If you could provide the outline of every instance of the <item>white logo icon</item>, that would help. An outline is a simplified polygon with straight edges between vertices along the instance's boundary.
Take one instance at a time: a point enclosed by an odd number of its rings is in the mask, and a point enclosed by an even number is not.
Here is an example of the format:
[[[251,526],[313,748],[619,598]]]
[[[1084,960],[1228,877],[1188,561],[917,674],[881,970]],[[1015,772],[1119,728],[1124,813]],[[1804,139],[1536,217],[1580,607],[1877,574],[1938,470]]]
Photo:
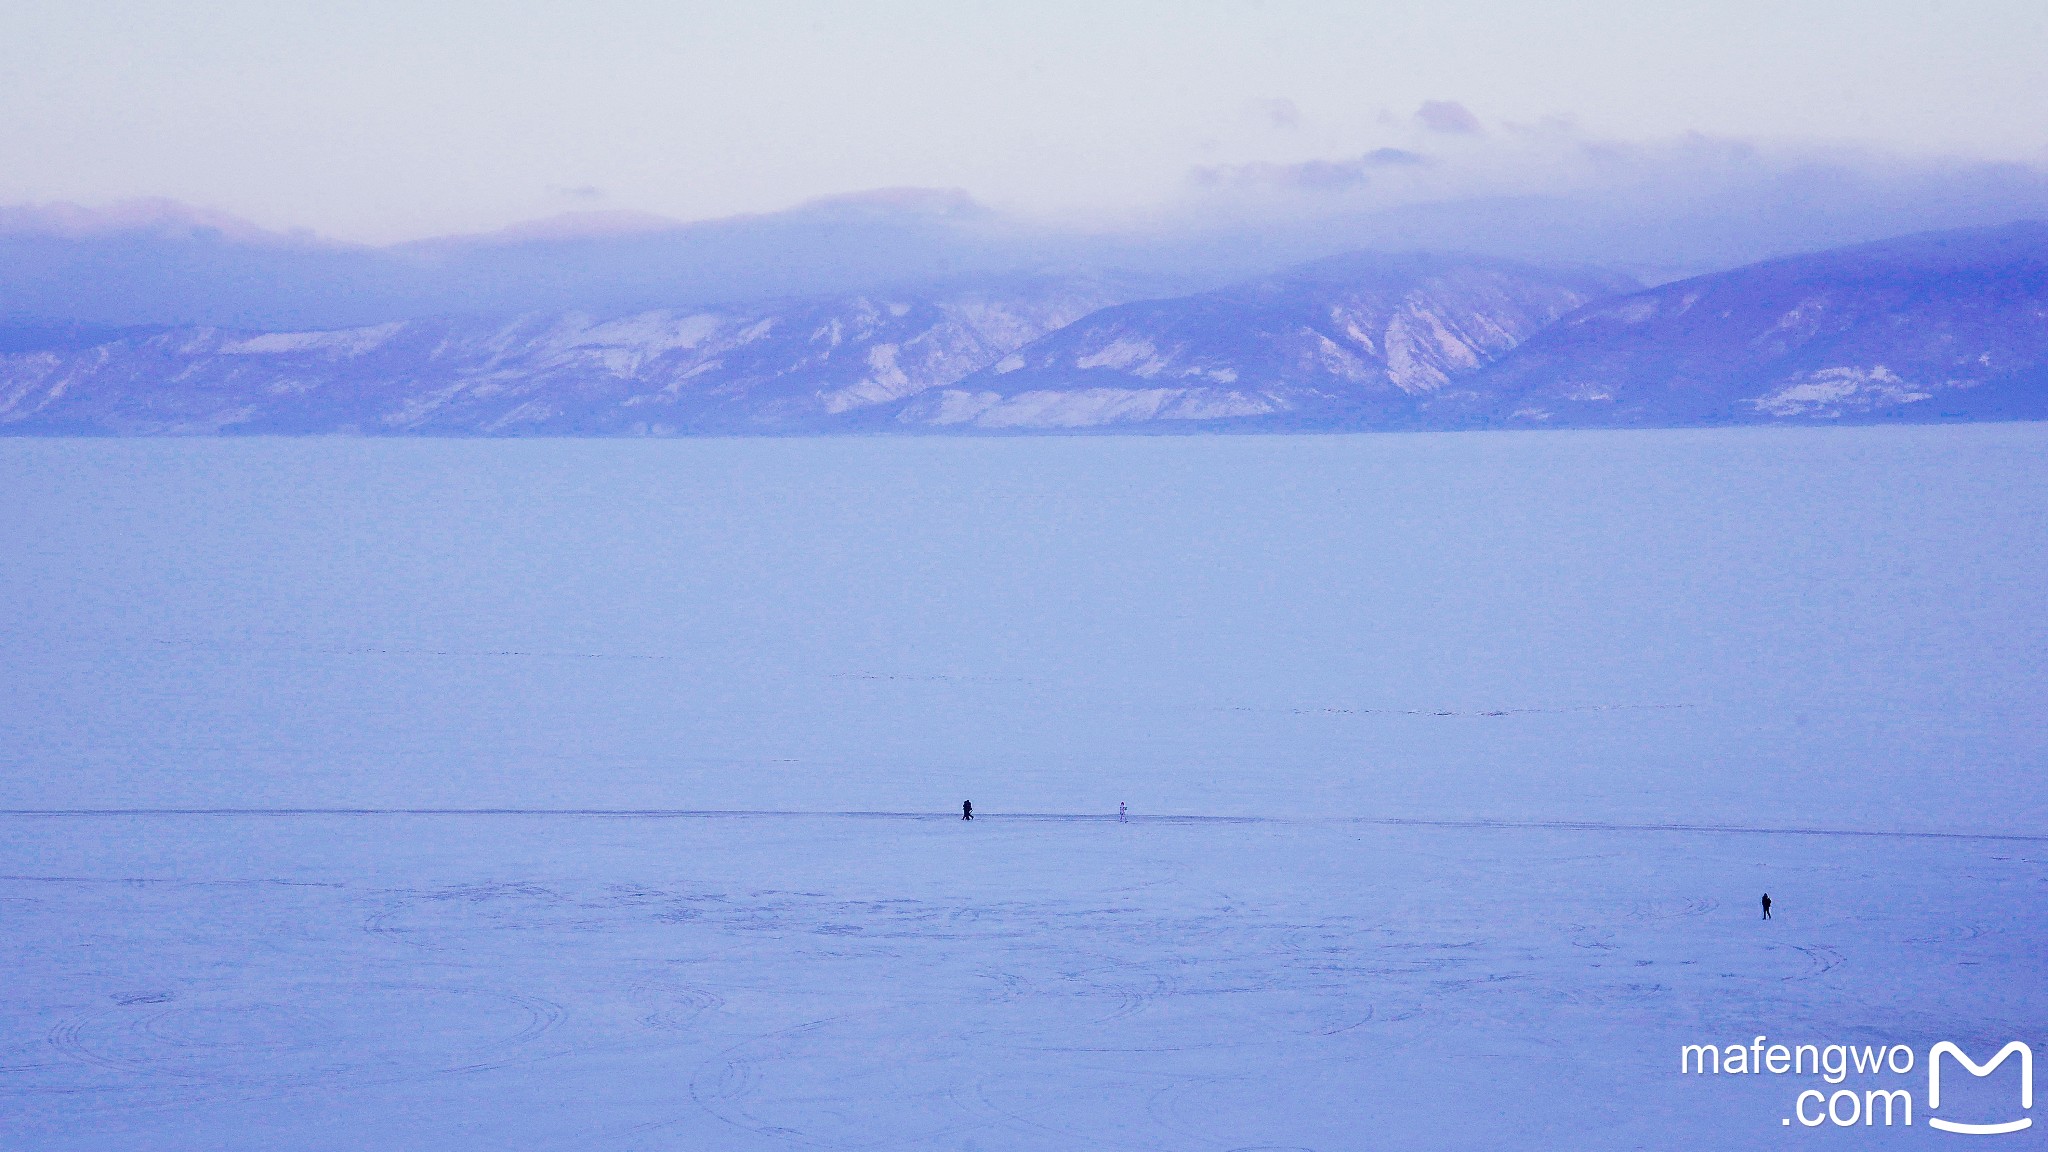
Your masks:
[[[1971,1075],[1982,1078],[1989,1075],[2010,1056],[2016,1053],[2020,1056],[2021,1088],[2021,1109],[2030,1111],[2032,1100],[2032,1062],[2030,1047],[2022,1041],[2013,1041],[2000,1050],[1988,1063],[1979,1065],[1953,1043],[1945,1041],[1937,1044],[1931,1049],[1929,1059],[1929,1088],[1927,1106],[1930,1112],[1940,1107],[1941,1058],[1944,1053],[1952,1056]],[[1929,1124],[1939,1130],[1969,1134],[1999,1134],[2020,1131],[2032,1125],[2030,1116],[1995,1124],[1969,1124],[1928,1117]]]

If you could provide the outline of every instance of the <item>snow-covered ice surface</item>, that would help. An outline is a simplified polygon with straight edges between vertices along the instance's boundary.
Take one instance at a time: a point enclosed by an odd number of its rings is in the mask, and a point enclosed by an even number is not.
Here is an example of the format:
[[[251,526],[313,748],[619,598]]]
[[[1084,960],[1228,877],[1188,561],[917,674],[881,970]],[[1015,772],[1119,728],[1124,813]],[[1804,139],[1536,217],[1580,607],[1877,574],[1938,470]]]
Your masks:
[[[2043,1042],[2048,789],[2048,426],[1210,439],[570,442],[0,441],[0,854],[0,1147],[39,1149],[757,1149],[1752,1148],[1771,1141],[1900,1147],[1969,1141],[1928,1129],[1782,1126],[1810,1076],[1679,1076],[1683,1043],[1964,1043]],[[1968,1082],[1944,1087],[1944,1114],[2013,1107]]]

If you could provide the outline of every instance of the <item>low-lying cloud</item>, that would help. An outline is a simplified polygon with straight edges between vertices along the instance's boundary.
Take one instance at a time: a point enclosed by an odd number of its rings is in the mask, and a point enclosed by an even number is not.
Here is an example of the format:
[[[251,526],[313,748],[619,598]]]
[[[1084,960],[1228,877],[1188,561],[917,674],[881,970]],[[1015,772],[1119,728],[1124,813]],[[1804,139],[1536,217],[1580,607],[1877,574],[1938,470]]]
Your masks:
[[[1199,290],[1319,257],[1360,249],[1457,251],[1538,262],[1601,265],[1657,282],[1787,254],[1924,231],[2048,218],[2048,169],[1951,157],[1909,157],[1858,147],[1689,135],[1660,141],[1620,141],[1587,134],[1567,121],[1491,122],[1484,133],[1443,132],[1389,116],[1351,151],[1194,168],[1175,199],[1113,220],[1034,220],[989,209],[959,190],[898,187],[834,197],[778,212],[692,223],[626,210],[572,212],[490,233],[381,248],[328,244],[165,201],[0,208],[0,322],[116,324],[203,323],[237,327],[348,326],[411,316],[581,309],[597,314],[824,293],[867,292],[913,282],[1023,275],[1110,276],[1156,296]]]
[[[1424,128],[1434,132],[1457,135],[1478,135],[1483,129],[1477,117],[1460,102],[1448,100],[1431,100],[1423,102],[1414,117],[1415,121]]]
[[[1564,120],[1504,125],[1482,134],[1413,129],[1411,138],[1350,156],[1198,167],[1188,173],[1187,194],[1164,214],[1176,227],[1212,235],[1219,244],[1244,235],[1294,251],[1311,246],[1450,248],[1525,258],[1611,264],[1655,280],[1721,268],[1768,257],[1914,232],[2048,217],[2048,170],[2033,165],[1952,157],[1904,156],[1848,145],[1743,140],[1694,134],[1661,141],[1622,141],[1591,136]]]
[[[1357,157],[1332,160],[1315,159],[1291,163],[1255,163],[1200,167],[1190,173],[1190,180],[1198,186],[1291,189],[1318,191],[1339,191],[1365,186],[1376,170],[1425,164],[1429,159],[1419,152],[1388,147],[1375,149]]]

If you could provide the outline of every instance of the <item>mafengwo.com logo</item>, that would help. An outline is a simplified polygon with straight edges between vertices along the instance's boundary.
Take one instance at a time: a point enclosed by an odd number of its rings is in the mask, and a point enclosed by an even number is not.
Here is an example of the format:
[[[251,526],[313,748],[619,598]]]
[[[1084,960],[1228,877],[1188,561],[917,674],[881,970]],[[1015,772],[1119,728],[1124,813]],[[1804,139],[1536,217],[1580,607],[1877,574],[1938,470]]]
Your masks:
[[[1693,1044],[1680,1047],[1680,1074],[1791,1077],[1783,1126],[1850,1128],[1914,1126],[1917,1119],[1935,1131],[1986,1137],[2020,1132],[2032,1126],[2033,1064],[2031,1049],[2024,1041],[2011,1040],[1981,1063],[1956,1042],[1942,1041],[1930,1046],[1923,1057],[1908,1045],[1782,1044],[1757,1035],[1749,1044]],[[1917,1069],[1924,1069],[1924,1094],[1916,1097]]]

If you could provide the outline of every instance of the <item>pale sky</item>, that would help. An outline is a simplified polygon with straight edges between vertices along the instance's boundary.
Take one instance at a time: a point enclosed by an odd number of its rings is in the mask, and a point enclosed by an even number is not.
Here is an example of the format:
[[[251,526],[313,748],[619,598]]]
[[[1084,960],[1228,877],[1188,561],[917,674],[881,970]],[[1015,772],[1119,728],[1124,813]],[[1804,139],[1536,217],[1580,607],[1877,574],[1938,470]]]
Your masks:
[[[1516,139],[1519,125],[1564,125],[1583,138],[1652,144],[1684,135],[1856,145],[1894,153],[2048,163],[2048,3],[2043,0],[1659,1],[1430,0],[1425,3],[1216,2],[842,3],[471,2],[51,3],[0,1],[0,205],[163,196],[281,226],[374,242],[485,228],[566,211],[621,208],[692,219],[782,208],[818,196],[889,186],[956,188],[1015,213],[1084,219],[1153,208],[1188,194],[1193,170],[1354,158],[1379,147],[1418,150]],[[1480,131],[1466,133],[1454,104],[1469,110]]]

